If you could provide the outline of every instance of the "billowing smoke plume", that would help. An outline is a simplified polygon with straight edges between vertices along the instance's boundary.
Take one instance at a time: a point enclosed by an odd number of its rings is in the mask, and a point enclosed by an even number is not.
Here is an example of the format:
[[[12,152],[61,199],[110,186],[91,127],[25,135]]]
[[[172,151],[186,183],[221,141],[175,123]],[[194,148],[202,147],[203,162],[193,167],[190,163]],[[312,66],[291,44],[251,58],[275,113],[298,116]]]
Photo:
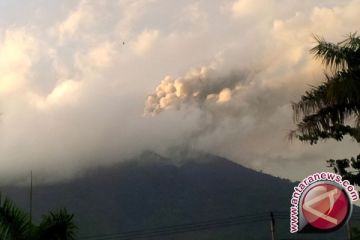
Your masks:
[[[217,104],[223,104],[230,101],[232,97],[240,87],[239,83],[246,81],[248,74],[244,72],[242,73],[237,73],[229,74],[226,76],[217,73],[215,69],[210,67],[201,67],[191,71],[183,77],[177,78],[175,79],[170,76],[166,76],[156,88],[155,92],[147,97],[145,105],[145,115],[155,115],[167,109],[179,109],[184,105],[197,105],[198,107],[202,107]]]
[[[322,66],[314,61],[308,50],[314,47],[313,33],[333,42],[341,41],[345,35],[358,29],[360,0],[321,1],[263,1],[236,0],[222,1],[196,0],[176,1],[158,0],[116,1],[106,0],[100,1],[82,0],[78,1],[51,1],[45,6],[33,3],[25,14],[17,14],[23,7],[20,1],[9,1],[9,12],[3,17],[0,32],[0,185],[26,175],[31,170],[45,181],[55,181],[73,177],[85,169],[133,158],[146,149],[163,153],[170,147],[190,142],[197,149],[223,156],[245,165],[283,176],[300,179],[322,168],[326,159],[348,157],[358,154],[358,145],[346,141],[340,148],[337,142],[311,146],[289,143],[284,137],[293,126],[290,102],[297,101],[310,85],[316,85],[323,80]],[[173,73],[197,66],[206,66],[181,75],[163,78],[165,73]],[[145,108],[145,115],[155,115],[168,109],[182,109],[179,111],[169,111],[154,117],[143,117],[144,99],[149,93]],[[34,19],[33,13],[39,13]]]

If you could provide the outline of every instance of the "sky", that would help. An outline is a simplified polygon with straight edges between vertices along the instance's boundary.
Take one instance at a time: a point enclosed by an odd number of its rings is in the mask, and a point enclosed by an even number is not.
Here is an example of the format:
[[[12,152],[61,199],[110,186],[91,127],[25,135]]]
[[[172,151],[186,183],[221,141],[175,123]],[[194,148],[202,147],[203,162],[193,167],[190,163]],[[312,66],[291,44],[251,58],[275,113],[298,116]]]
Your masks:
[[[291,106],[307,89],[324,81],[324,67],[308,51],[315,46],[314,34],[332,42],[339,42],[350,33],[358,31],[360,0],[305,0],[301,1],[293,0],[197,0],[118,0],[10,1],[0,1],[0,182],[20,181],[31,170],[44,181],[58,181],[71,178],[87,169],[101,165],[107,165],[137,156],[145,149],[165,154],[175,147],[184,147],[220,155],[251,168],[293,180],[299,180],[316,171],[327,170],[325,160],[332,158],[343,158],[357,155],[359,145],[349,138],[342,142],[328,141],[314,145],[288,140],[287,135],[294,127]]]

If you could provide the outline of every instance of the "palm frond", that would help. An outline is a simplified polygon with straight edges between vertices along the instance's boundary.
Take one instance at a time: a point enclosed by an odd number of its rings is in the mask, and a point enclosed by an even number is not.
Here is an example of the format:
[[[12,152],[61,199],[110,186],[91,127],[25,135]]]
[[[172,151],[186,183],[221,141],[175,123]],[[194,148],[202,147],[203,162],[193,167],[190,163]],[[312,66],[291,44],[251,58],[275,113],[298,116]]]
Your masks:
[[[37,233],[38,237],[36,238],[39,240],[71,240],[75,239],[75,234],[77,230],[77,227],[74,222],[74,215],[68,213],[66,209],[61,209],[56,211],[51,212],[47,215],[43,216],[43,218],[39,226]]]
[[[316,46],[310,50],[311,53],[315,55],[316,58],[321,59],[322,59],[322,63],[331,68],[336,69],[343,68],[347,67],[347,63],[345,54],[343,48],[337,44],[327,42],[322,38],[315,36],[314,37],[317,42],[317,46]]]
[[[294,122],[297,123],[297,129],[291,132],[292,137],[296,136],[300,140],[315,143],[320,139],[333,138],[340,141],[344,135],[349,135],[360,142],[359,132],[360,122],[359,118],[360,114],[360,69],[349,68],[340,70],[331,75],[325,74],[326,81],[319,85],[308,90],[301,98],[299,102],[292,103],[294,118]],[[351,125],[345,125],[345,122],[352,122]]]
[[[30,227],[30,223],[28,215],[20,209],[16,207],[12,201],[6,198],[3,202],[0,195],[0,240],[27,240],[29,232]]]
[[[348,68],[353,67],[359,64],[360,37],[355,33],[349,35],[344,41],[337,43],[332,43],[325,41],[322,37],[314,36],[317,43],[315,47],[310,50],[311,53],[315,55],[315,58],[321,59],[323,64],[332,69],[336,71],[340,69],[344,69]]]

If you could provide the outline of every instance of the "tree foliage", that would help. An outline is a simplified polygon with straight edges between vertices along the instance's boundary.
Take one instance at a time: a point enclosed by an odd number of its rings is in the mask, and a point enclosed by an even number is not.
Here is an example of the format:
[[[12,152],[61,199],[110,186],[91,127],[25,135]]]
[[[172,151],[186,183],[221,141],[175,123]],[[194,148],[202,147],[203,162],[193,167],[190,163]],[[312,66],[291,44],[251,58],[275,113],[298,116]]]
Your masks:
[[[294,118],[297,128],[290,132],[290,137],[312,144],[316,144],[320,140],[334,139],[340,141],[347,135],[360,143],[360,37],[356,34],[350,34],[344,41],[337,43],[330,43],[319,37],[315,37],[317,44],[310,52],[325,65],[328,71],[325,74],[325,81],[318,86],[313,86],[301,97],[300,101],[292,103]],[[340,174],[354,183],[360,184],[360,178],[356,174],[346,169],[353,167],[357,171],[360,167],[360,156],[350,159],[328,160],[329,164]]]
[[[61,209],[56,211],[52,211],[42,217],[40,225],[31,224],[29,215],[17,207],[15,205],[10,199],[6,198],[3,201],[0,194],[0,240],[71,240],[75,239],[75,235],[77,228],[74,222],[74,215],[68,213],[66,209]]]

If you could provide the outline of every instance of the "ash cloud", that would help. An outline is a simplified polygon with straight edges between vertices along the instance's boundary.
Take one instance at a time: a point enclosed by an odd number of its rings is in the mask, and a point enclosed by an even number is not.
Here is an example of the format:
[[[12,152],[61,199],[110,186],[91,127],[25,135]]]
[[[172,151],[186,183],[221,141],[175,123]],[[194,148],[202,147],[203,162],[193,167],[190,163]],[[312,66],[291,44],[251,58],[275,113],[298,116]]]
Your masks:
[[[163,153],[170,147],[187,143],[193,148],[221,155],[250,167],[285,177],[300,179],[318,167],[324,167],[324,160],[333,157],[348,157],[358,153],[358,145],[351,142],[320,144],[312,147],[298,143],[290,144],[283,138],[293,126],[289,103],[296,100],[311,85],[315,85],[323,80],[322,65],[313,60],[308,51],[314,44],[312,33],[325,37],[329,41],[337,42],[360,25],[358,14],[360,2],[355,0],[284,1],[262,1],[259,5],[247,0],[220,1],[216,0],[183,1],[151,0],[97,1],[83,0],[79,2],[70,0],[46,2],[35,0],[30,4],[21,4],[17,1],[9,1],[7,14],[0,14],[0,116],[0,179],[2,183],[27,175],[30,169],[45,181],[56,181],[72,177],[90,167],[109,164],[134,157],[146,149]]]
[[[145,115],[156,115],[165,110],[170,109],[179,109],[183,106],[190,105],[194,105],[200,108],[207,108],[211,105],[220,105],[229,102],[233,96],[241,88],[241,84],[245,84],[250,74],[245,71],[237,73],[233,73],[224,75],[217,73],[215,69],[208,67],[200,67],[189,72],[184,77],[174,78],[170,76],[165,77],[156,88],[154,93],[148,96],[145,103],[145,107],[144,111]]]

